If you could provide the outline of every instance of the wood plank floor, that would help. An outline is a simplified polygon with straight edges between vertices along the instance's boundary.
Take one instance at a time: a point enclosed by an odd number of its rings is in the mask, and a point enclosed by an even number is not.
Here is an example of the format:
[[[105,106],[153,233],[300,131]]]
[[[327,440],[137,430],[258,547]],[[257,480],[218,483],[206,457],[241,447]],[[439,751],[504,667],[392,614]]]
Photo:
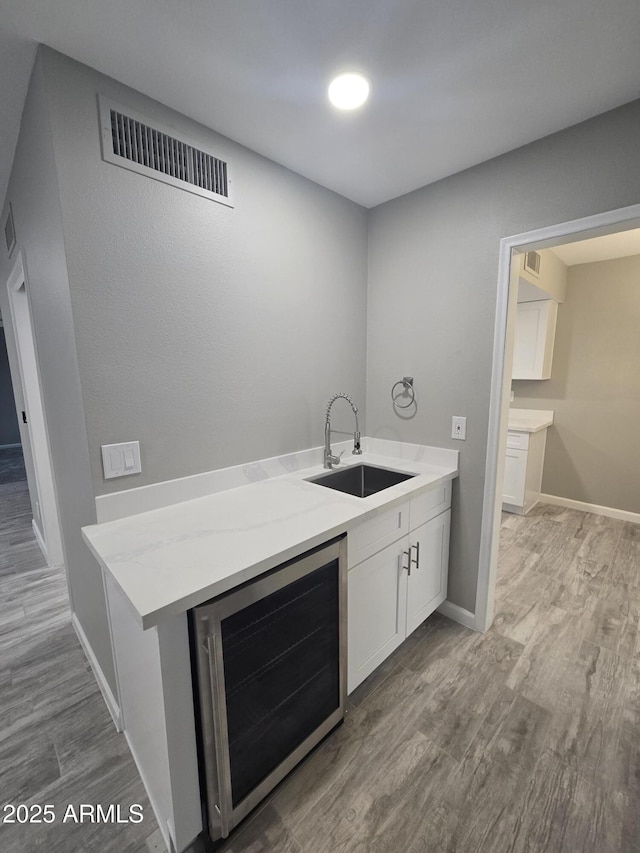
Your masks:
[[[21,446],[13,447],[6,447],[0,447],[0,486],[9,483],[14,483],[26,480],[26,474],[23,455]]]
[[[31,509],[25,480],[0,485],[0,810],[7,804],[54,804],[57,820],[51,824],[0,824],[0,852],[5,853],[90,853],[149,853],[165,849],[152,811],[123,736],[117,733],[71,624],[66,583],[63,570],[47,568],[31,528]],[[67,804],[121,804],[124,817],[133,803],[142,804],[144,820],[139,824],[87,824],[61,823]]]
[[[527,517],[503,516],[495,625],[481,636],[435,614],[350,698],[348,718],[220,848],[221,853],[525,853],[636,853],[640,846],[640,527],[575,511],[540,505]],[[2,802],[54,802],[58,811],[66,802],[144,804],[144,823],[135,825],[0,826],[1,853],[90,853],[148,853],[165,848],[123,737],[116,733],[70,624],[63,574],[46,568],[31,534],[28,496],[23,484],[0,485],[0,788]]]
[[[640,846],[640,527],[594,515],[540,505],[527,517],[503,515],[496,618],[492,630],[481,636],[435,614],[353,695],[347,720],[220,849],[226,853],[502,853],[638,853]]]

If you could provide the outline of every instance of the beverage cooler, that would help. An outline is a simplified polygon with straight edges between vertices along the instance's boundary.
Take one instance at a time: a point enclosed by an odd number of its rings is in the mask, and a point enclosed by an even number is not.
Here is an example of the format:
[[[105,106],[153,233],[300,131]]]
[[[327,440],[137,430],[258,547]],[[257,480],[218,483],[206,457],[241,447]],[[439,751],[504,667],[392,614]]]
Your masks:
[[[191,633],[199,718],[199,744],[203,800],[206,807],[209,833],[213,840],[225,837],[286,774],[343,719],[346,694],[346,537],[321,546],[220,597],[191,610]]]

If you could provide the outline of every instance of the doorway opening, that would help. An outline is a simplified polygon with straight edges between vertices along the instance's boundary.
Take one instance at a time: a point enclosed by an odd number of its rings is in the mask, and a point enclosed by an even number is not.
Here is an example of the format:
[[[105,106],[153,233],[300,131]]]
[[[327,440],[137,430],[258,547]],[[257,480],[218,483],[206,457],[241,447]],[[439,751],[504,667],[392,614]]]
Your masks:
[[[37,354],[32,322],[28,285],[24,257],[20,252],[7,283],[10,311],[10,320],[17,356],[17,368],[12,370],[11,375],[21,440],[33,513],[33,530],[48,565],[59,566],[63,564],[63,551],[56,492],[43,404]]]
[[[479,566],[475,613],[475,627],[485,631],[493,623],[505,466],[516,321],[516,313],[520,255],[611,234],[628,231],[640,227],[640,204],[630,207],[560,224],[505,238],[500,243],[497,302],[494,341],[487,454]]]
[[[5,336],[4,321],[0,314],[0,487],[26,481],[26,473],[23,456],[20,432],[16,410],[14,403],[14,394]]]

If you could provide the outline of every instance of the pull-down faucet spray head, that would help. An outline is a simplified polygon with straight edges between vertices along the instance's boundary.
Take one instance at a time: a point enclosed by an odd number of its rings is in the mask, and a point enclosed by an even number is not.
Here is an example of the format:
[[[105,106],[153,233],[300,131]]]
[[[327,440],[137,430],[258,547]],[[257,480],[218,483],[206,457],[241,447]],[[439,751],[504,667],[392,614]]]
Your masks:
[[[332,407],[335,401],[341,398],[346,400],[350,405],[355,417],[355,431],[353,432],[354,446],[351,454],[358,455],[362,454],[361,445],[361,437],[359,429],[358,414],[358,409],[349,395],[342,393],[338,393],[330,399],[326,409],[325,428],[324,465],[325,468],[330,468],[334,465],[339,463],[340,459],[332,454],[330,445],[332,432],[340,432],[342,431],[332,430],[330,422],[330,416]]]

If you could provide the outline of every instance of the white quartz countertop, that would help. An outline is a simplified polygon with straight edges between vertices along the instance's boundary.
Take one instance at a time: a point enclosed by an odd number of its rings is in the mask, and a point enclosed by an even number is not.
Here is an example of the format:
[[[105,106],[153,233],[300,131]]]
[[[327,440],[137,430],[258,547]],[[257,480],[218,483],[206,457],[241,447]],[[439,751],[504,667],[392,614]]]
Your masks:
[[[306,478],[327,472],[320,465],[112,521],[83,528],[83,537],[103,569],[110,574],[129,600],[142,627],[148,629],[171,615],[178,614],[226,591],[348,530],[366,518],[457,476],[457,453],[449,452],[456,461],[446,461],[435,453],[436,464],[431,464],[422,452],[420,461],[364,451],[364,455],[345,457],[339,468],[362,462],[418,475],[366,498],[359,498],[308,482]]]
[[[549,427],[553,424],[554,412],[549,410],[532,410],[511,408],[509,411],[508,430],[515,431],[533,433]]]

